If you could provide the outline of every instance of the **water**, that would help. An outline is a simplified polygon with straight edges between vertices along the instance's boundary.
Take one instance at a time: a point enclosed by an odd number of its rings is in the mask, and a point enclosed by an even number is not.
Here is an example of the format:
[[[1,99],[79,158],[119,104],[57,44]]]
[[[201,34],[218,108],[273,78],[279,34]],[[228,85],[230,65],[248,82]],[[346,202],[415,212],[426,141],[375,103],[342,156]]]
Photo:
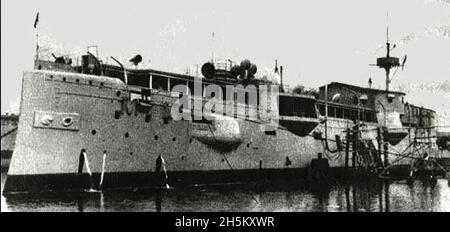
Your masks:
[[[450,188],[446,179],[439,179],[435,181],[417,180],[409,183],[402,181],[385,183],[377,180],[369,183],[363,183],[349,185],[339,184],[323,187],[310,187],[306,184],[299,181],[249,183],[232,185],[202,186],[169,190],[134,190],[106,191],[102,193],[75,193],[63,192],[34,195],[28,194],[15,195],[5,198],[2,194],[1,201],[1,211],[69,211],[76,212],[83,211],[87,212],[108,211],[186,211],[190,212],[201,211],[226,211],[275,212],[279,211],[284,212],[312,211],[327,212],[355,211],[360,212],[373,211],[380,212],[393,211],[450,212]],[[2,174],[2,190],[4,184],[5,174]]]

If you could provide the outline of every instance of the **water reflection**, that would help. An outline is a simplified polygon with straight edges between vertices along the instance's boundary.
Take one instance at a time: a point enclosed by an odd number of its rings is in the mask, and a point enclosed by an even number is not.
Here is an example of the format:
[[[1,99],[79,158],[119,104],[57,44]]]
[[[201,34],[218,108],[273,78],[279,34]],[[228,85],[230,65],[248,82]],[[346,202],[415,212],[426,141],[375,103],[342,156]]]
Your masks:
[[[77,199],[78,212],[84,212],[84,206],[83,208],[84,203],[83,202],[83,198],[79,195],[81,194],[78,194]]]
[[[155,195],[155,208],[156,212],[161,212],[162,206],[162,194],[161,192],[157,192]]]
[[[447,180],[442,179],[435,181],[417,180],[410,182],[403,181],[397,182],[381,181],[377,180],[363,183],[322,185],[313,185],[297,181],[269,183],[249,183],[238,185],[227,185],[177,189],[173,190],[121,191],[107,191],[95,193],[82,192],[78,193],[68,192],[60,193],[17,195],[2,197],[2,211],[72,211],[76,212],[109,211],[255,211],[282,211],[286,212],[303,211],[338,212],[343,211],[354,212],[427,211],[450,211],[450,192]]]

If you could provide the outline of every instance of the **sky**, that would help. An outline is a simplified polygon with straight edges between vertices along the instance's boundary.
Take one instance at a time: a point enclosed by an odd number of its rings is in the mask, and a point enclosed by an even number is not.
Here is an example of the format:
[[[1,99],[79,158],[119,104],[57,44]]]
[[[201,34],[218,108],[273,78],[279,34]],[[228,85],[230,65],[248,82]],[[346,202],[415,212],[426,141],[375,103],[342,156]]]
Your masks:
[[[375,87],[384,89],[385,78],[384,71],[369,65],[375,63],[377,57],[385,55],[386,27],[388,22],[391,42],[397,44],[391,55],[402,58],[406,53],[408,57],[405,69],[397,72],[393,79],[392,89],[406,92],[408,101],[414,104],[435,109],[444,117],[441,121],[450,125],[450,0],[388,0],[368,1],[362,0],[280,1],[240,1],[236,0],[218,1],[172,1],[132,0],[122,1],[100,0],[1,0],[1,113],[19,111],[22,71],[32,70],[36,44],[36,31],[33,27],[36,13],[40,12],[39,30],[41,47],[49,54],[50,49],[57,55],[84,53],[89,45],[97,45],[100,57],[115,56],[125,61],[137,54],[143,55],[144,63],[155,69],[180,73],[192,65],[201,64],[210,59],[213,50],[216,58],[230,59],[239,62],[244,59],[249,59],[261,69],[273,69],[275,58],[284,68],[284,82],[292,88],[298,84],[316,88],[327,83],[335,81],[365,86],[370,76]]]

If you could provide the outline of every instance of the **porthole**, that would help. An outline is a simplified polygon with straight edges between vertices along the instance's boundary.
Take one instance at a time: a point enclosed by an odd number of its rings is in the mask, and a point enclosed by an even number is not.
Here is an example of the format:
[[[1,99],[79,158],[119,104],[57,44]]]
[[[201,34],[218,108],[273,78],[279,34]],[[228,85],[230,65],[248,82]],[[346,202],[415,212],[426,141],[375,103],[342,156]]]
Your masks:
[[[173,137],[172,140],[174,143],[176,141],[176,137]]]
[[[185,158],[185,156],[181,156],[181,160],[184,160]]]
[[[100,86],[102,86],[103,88],[104,84],[103,81],[102,83],[101,81]]]
[[[164,117],[163,120],[164,124],[169,124],[170,118],[171,117]]]
[[[62,80],[64,83],[66,81],[66,77],[63,77]]]
[[[151,115],[150,114],[146,114],[145,117],[145,122],[148,122],[146,123],[150,122],[151,118]]]
[[[116,94],[117,97],[120,97],[121,96],[121,92],[119,91],[117,91]]]
[[[95,129],[91,131],[92,135],[95,135],[96,134],[96,130]]]
[[[271,130],[269,131],[265,131],[266,136],[267,135],[271,135],[276,136],[276,130]]]
[[[115,119],[119,119],[121,114],[121,112],[119,111],[115,111],[114,116]]]
[[[81,81],[78,79],[76,79],[76,83],[79,83]]]
[[[193,139],[191,137],[189,140],[189,143],[192,143],[193,141]]]
[[[129,136],[130,136],[128,132],[125,133],[125,138],[129,138]]]
[[[66,118],[64,118],[62,123],[64,127],[68,127],[72,125],[73,123],[73,122],[72,118],[68,117]]]
[[[88,85],[90,85],[94,84],[93,83],[92,79],[91,81],[90,79],[88,83],[90,84]]]
[[[159,138],[156,134],[154,137],[154,140],[158,140]]]

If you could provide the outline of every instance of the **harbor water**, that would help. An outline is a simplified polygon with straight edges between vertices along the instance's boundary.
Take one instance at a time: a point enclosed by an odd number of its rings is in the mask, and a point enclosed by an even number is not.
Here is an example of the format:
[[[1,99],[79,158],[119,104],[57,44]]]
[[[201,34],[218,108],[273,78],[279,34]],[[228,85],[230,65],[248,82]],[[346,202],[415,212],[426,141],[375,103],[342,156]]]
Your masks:
[[[94,193],[84,192],[54,192],[43,194],[26,194],[1,196],[1,211],[32,211],[95,212],[122,211],[169,212],[178,211],[187,212],[210,211],[267,212],[390,212],[418,211],[423,212],[450,212],[450,187],[447,179],[438,179],[436,180],[392,181],[373,180],[350,184],[338,183],[323,185],[313,185],[300,181],[295,180],[272,182],[254,182],[250,183],[186,187],[167,190],[143,189],[108,190]],[[6,174],[2,172],[2,190],[4,185]]]

